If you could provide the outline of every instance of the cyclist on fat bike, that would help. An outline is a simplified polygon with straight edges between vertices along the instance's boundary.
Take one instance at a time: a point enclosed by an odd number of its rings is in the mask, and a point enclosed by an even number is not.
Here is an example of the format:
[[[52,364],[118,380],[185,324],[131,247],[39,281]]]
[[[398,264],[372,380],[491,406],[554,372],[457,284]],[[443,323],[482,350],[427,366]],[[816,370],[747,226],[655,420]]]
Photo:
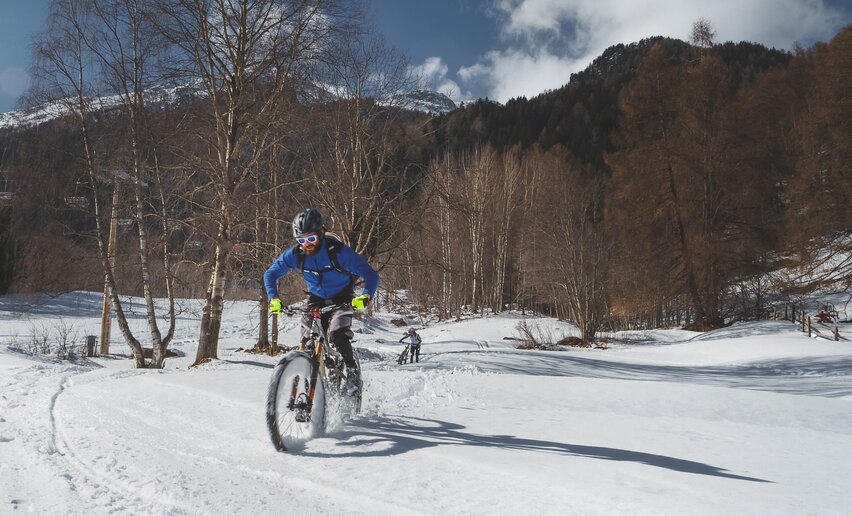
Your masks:
[[[309,309],[339,304],[344,305],[323,315],[321,319],[329,340],[342,355],[347,372],[346,389],[351,394],[361,389],[361,379],[352,350],[351,341],[353,333],[350,329],[353,315],[351,307],[363,310],[374,296],[379,284],[379,274],[356,252],[326,231],[322,214],[317,209],[307,208],[297,214],[292,222],[293,235],[298,244],[286,250],[274,261],[264,274],[264,282],[269,302],[269,313],[281,315],[283,307],[277,288],[277,280],[292,270],[301,270],[307,285],[307,304]],[[309,338],[314,317],[307,312],[302,318],[301,343],[305,343]],[[354,297],[354,285],[355,275],[364,279],[364,288],[361,295]]]

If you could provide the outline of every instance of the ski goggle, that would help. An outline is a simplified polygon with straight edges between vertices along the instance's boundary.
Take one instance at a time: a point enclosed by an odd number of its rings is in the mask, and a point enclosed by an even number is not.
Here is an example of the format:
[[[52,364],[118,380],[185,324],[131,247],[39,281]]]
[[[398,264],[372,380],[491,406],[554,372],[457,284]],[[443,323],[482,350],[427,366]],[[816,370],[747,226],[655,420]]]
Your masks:
[[[315,234],[304,237],[296,237],[296,241],[300,244],[311,243],[316,243],[319,239],[319,235]]]

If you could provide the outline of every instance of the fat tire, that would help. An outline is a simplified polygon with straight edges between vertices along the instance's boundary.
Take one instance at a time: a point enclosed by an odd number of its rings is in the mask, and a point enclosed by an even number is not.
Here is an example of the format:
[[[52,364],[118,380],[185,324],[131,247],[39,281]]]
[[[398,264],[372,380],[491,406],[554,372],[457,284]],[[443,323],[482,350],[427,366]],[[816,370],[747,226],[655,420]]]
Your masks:
[[[354,397],[354,404],[353,411],[350,417],[356,415],[360,414],[361,410],[364,377],[359,358],[358,353],[353,353],[357,368],[360,374],[361,381],[361,385]]]
[[[286,394],[287,386],[281,384],[287,380],[304,385],[305,375],[309,375],[314,365],[311,356],[303,351],[291,351],[284,356],[274,368],[267,392],[266,421],[270,437],[275,448],[280,452],[286,451],[297,443],[301,443],[325,431],[326,419],[326,400],[328,393],[325,377],[318,376],[314,400],[310,413],[310,422],[300,423],[295,420],[295,412],[287,408],[290,396]]]
[[[345,387],[346,383],[341,370],[338,374],[344,380],[332,388],[337,409],[342,421],[346,421],[359,414],[361,411],[363,388],[363,370],[361,369],[360,360],[357,352],[354,352],[354,358],[356,362],[356,367],[361,374],[361,385],[358,391],[353,394],[347,394]]]

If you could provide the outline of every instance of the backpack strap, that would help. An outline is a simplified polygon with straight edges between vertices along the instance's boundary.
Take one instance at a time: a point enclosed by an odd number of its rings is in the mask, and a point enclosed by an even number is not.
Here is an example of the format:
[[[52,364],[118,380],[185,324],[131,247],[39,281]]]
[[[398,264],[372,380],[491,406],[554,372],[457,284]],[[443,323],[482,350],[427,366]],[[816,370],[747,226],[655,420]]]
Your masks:
[[[342,267],[339,262],[337,255],[341,248],[344,244],[336,236],[331,236],[327,234],[325,237],[327,251],[332,268],[337,271],[350,277],[350,281],[354,286],[355,280],[355,276],[350,272]],[[293,254],[296,256],[299,270],[304,273],[305,267],[306,254],[299,244],[293,247]]]
[[[305,261],[306,255],[304,251],[299,245],[296,245],[291,248],[293,253],[297,259],[297,265],[300,271],[304,273]]]
[[[343,244],[340,240],[326,235],[326,242],[327,250],[332,267],[339,272],[352,276],[350,272],[342,268],[338,260],[337,255]]]

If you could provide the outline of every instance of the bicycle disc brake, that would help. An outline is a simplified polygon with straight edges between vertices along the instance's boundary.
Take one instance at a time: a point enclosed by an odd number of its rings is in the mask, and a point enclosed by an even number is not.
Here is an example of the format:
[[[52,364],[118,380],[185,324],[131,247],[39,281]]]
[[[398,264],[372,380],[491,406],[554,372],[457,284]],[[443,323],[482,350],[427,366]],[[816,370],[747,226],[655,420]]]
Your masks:
[[[297,375],[293,381],[291,396],[288,405],[288,409],[294,412],[294,418],[296,422],[303,423],[310,422],[312,403],[307,393],[309,385],[306,377],[305,380],[305,389],[301,392],[297,393],[300,379]]]

